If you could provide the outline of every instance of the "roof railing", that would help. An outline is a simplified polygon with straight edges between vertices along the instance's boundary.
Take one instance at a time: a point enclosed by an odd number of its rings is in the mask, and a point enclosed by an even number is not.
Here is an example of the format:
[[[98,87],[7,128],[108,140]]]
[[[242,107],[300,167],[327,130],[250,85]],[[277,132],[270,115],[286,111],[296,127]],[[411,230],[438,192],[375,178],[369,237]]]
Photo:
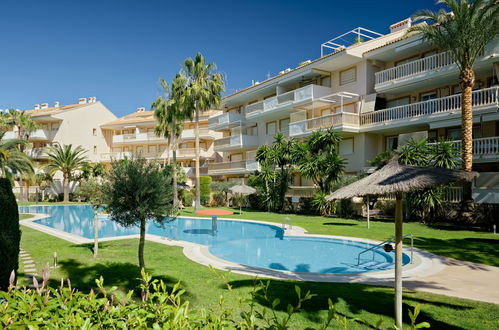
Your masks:
[[[358,27],[354,29],[321,44],[321,58],[325,55],[339,51],[348,47],[355,44],[364,42],[366,40],[373,40],[384,35],[361,27]]]

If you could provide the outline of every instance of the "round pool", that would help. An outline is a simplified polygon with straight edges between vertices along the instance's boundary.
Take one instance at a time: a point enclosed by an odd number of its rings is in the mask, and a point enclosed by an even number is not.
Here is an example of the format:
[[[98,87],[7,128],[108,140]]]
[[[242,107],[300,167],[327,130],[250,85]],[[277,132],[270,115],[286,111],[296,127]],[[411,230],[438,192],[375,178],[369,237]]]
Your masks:
[[[218,219],[215,223],[210,219],[180,217],[162,226],[158,226],[151,222],[147,227],[147,233],[171,239],[191,242],[208,246],[209,253],[217,257],[232,262],[248,266],[275,270],[310,273],[360,273],[386,270],[394,267],[394,252],[387,253],[380,247],[368,252],[360,253],[374,246],[370,243],[340,239],[300,236],[286,236],[279,226],[247,221],[227,220]],[[22,213],[44,213],[50,216],[33,222],[79,236],[93,239],[93,209],[87,205],[61,205],[59,206],[28,206],[19,208]],[[99,237],[104,238],[124,236],[138,234],[138,228],[124,228],[104,216],[100,218]],[[403,258],[404,265],[410,262],[410,258],[404,253]]]

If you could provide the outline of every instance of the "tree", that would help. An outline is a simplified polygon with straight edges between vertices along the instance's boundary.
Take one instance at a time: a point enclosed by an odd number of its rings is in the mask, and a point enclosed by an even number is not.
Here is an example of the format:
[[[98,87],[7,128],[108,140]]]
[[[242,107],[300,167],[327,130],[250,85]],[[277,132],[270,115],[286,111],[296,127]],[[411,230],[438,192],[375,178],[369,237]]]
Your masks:
[[[482,54],[485,47],[497,34],[499,30],[499,3],[495,0],[440,0],[436,3],[445,5],[451,12],[442,9],[437,12],[426,10],[419,11],[413,15],[413,21],[425,21],[431,24],[419,24],[410,28],[409,33],[419,33],[428,41],[443,51],[448,51],[460,70],[459,82],[462,92],[461,96],[462,118],[462,169],[468,171],[472,171],[472,128],[473,124],[472,115],[472,92],[475,82],[475,75],[473,66],[477,58]],[[465,209],[469,209],[472,203],[471,188],[471,183],[466,185],[464,200]]]
[[[181,74],[177,74],[172,83],[171,88],[165,80],[160,77],[160,82],[163,90],[164,96],[159,96],[153,103],[151,107],[155,112],[154,114],[157,122],[155,132],[157,136],[161,136],[167,139],[168,143],[172,145],[173,171],[173,197],[174,205],[178,206],[178,198],[177,175],[178,168],[177,166],[176,153],[178,145],[178,138],[180,137],[183,127],[183,121],[188,117],[193,115],[185,110],[191,108],[187,105],[188,99],[185,97],[187,85],[187,79]],[[169,159],[169,151],[167,156]]]
[[[138,253],[139,266],[141,270],[145,267],[144,256],[144,248],[146,225],[147,220],[152,220],[160,224],[173,220],[172,216],[174,212],[174,208],[172,196],[172,179],[168,172],[160,169],[158,164],[151,162],[147,162],[142,158],[136,159],[126,159],[113,162],[108,182],[105,186],[104,190],[106,195],[107,204],[106,208],[110,214],[110,219],[126,227],[139,226],[140,230],[140,236]]]
[[[90,178],[87,180],[82,182],[78,188],[78,194],[86,199],[92,206],[94,214],[93,217],[94,241],[93,258],[97,257],[98,253],[98,240],[99,222],[98,213],[100,208],[106,204],[106,195],[104,192],[103,183],[99,182],[96,178]]]
[[[11,273],[17,274],[20,245],[21,232],[19,226],[19,220],[18,207],[13,193],[11,184],[9,180],[5,178],[0,178],[0,255],[0,290],[7,290]]]
[[[0,177],[5,178],[12,180],[16,177],[22,174],[27,173],[33,173],[33,167],[31,159],[24,153],[20,151],[18,146],[21,144],[26,146],[27,142],[19,139],[2,140],[6,132],[0,132]]]
[[[195,113],[195,149],[196,155],[195,160],[196,174],[196,197],[195,208],[197,211],[200,207],[200,165],[199,160],[200,156],[199,137],[199,118],[200,112],[208,110],[212,107],[219,107],[221,103],[221,95],[225,89],[225,85],[223,77],[220,73],[215,73],[216,67],[215,63],[206,63],[202,53],[197,53],[194,59],[189,58],[184,61],[184,73],[187,78],[188,86],[186,97],[190,102],[191,107],[190,110]]]
[[[344,171],[345,161],[342,157],[338,155],[337,146],[341,139],[340,135],[331,128],[326,130],[320,130],[312,133],[312,135],[303,142],[298,144],[295,150],[296,155],[294,157],[297,161],[298,169],[304,177],[311,179],[319,188],[320,192],[326,194],[331,192],[332,185],[339,180]]]
[[[74,172],[82,170],[88,164],[85,150],[80,146],[74,147],[70,144],[65,146],[56,145],[52,146],[47,153],[49,162],[46,167],[50,171],[51,175],[58,171],[62,172],[63,176],[64,198],[64,202],[69,202],[69,184],[74,175]]]
[[[285,206],[285,196],[290,183],[292,182],[294,170],[296,141],[292,139],[287,140],[281,132],[274,136],[274,141],[270,146],[264,145],[260,146],[257,151],[256,158],[262,168],[251,177],[250,183],[258,187],[264,198],[264,202],[268,210],[283,211]]]
[[[214,192],[222,194],[223,199],[221,204],[225,206],[227,206],[228,200],[229,200],[228,196],[230,192],[230,188],[236,184],[236,183],[228,181],[215,181],[211,183],[211,188]]]

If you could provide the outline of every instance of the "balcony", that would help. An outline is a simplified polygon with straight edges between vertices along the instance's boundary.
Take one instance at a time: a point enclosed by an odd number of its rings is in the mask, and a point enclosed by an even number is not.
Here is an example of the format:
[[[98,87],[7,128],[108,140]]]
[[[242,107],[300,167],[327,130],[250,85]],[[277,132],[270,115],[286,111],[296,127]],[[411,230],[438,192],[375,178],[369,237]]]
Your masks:
[[[182,167],[182,168],[185,173],[189,178],[193,178],[196,176],[196,172],[195,167]],[[205,166],[201,166],[200,169],[200,175],[204,176],[208,175],[208,168]]]
[[[29,136],[29,140],[32,141],[46,141],[50,139],[50,131],[43,129],[38,129],[36,130],[31,132],[31,133]]]
[[[219,163],[214,163],[208,164],[208,175],[216,175],[239,174],[246,174],[251,173],[259,169],[259,163],[255,160],[242,160],[244,161],[239,161]]]
[[[459,119],[461,111],[461,94],[457,94],[451,96],[420,102],[395,107],[382,110],[365,113],[360,115],[360,126],[376,127],[378,125],[387,125],[396,126],[411,125],[418,121],[428,121],[428,119],[443,119],[455,117]],[[489,109],[497,110],[499,98],[499,86],[473,91],[472,100],[473,110],[477,111]]]
[[[165,138],[156,136],[156,134],[151,132],[147,132],[143,133],[135,133],[129,134],[113,135],[112,140],[114,145],[115,144],[125,144],[144,143],[151,142],[166,141],[166,139]]]
[[[472,143],[473,155],[474,159],[480,162],[492,161],[496,161],[499,157],[499,137],[489,137],[473,139]],[[462,140],[456,140],[458,141],[453,141],[457,148],[461,151],[462,145]]]
[[[241,135],[235,135],[215,140],[214,147],[215,151],[227,151],[245,149],[250,149],[257,148],[259,145],[257,136]]]
[[[307,135],[314,131],[325,128],[335,128],[342,131],[349,132],[358,132],[359,128],[359,115],[355,113],[342,112],[333,114],[319,117],[302,121],[290,123],[289,128],[289,137],[298,137]]]
[[[286,115],[294,111],[295,107],[332,94],[331,88],[317,85],[309,85],[304,87],[272,97],[260,102],[245,106],[246,118],[251,119],[269,119],[276,118],[279,116]]]
[[[293,197],[312,197],[317,193],[318,189],[317,187],[313,186],[290,186],[286,192],[286,196]]]
[[[33,148],[26,151],[27,156],[33,159],[39,160],[42,159],[48,159],[47,153],[49,149],[50,148],[44,147],[40,148]]]
[[[217,134],[211,130],[207,128],[200,128],[199,131],[199,135],[200,139],[211,140],[215,139],[217,136]],[[183,140],[195,140],[195,129],[187,129],[182,131],[180,139]]]
[[[232,127],[239,126],[239,124],[243,119],[243,115],[236,113],[228,112],[209,118],[208,128],[213,130],[217,130],[228,129]]]

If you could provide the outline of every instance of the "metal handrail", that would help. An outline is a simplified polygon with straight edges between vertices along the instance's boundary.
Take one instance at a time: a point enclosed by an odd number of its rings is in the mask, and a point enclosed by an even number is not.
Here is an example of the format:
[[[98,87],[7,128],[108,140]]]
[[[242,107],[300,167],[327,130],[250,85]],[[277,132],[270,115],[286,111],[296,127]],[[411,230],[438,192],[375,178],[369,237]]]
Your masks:
[[[373,256],[372,260],[374,260],[375,256],[375,254],[374,250],[388,243],[394,243],[395,237],[393,237],[380,243],[379,244],[369,248],[362,251],[358,254],[358,264],[356,265],[360,265],[360,258],[361,254],[362,254],[369,251],[373,251]],[[411,253],[410,262],[412,265],[413,261],[413,234],[407,234],[402,237],[402,239],[409,237],[411,238]]]

